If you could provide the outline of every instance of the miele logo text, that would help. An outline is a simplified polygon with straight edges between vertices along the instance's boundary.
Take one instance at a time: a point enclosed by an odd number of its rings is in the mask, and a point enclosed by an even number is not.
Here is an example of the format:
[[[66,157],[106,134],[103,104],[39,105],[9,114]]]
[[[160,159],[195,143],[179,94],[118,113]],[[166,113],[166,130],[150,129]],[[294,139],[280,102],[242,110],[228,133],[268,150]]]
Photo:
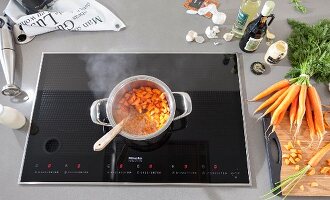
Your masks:
[[[143,158],[142,160],[142,157],[128,157],[128,162],[142,162]]]

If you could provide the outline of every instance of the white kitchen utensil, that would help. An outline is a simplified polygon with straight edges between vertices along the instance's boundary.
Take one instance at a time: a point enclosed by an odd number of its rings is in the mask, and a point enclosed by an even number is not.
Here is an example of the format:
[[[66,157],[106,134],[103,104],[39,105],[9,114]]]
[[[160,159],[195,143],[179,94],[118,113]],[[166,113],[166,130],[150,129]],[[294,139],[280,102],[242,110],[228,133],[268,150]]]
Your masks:
[[[123,129],[124,123],[125,120],[123,120],[115,126],[108,132],[95,143],[93,147],[94,151],[100,151],[104,149],[121,131]]]

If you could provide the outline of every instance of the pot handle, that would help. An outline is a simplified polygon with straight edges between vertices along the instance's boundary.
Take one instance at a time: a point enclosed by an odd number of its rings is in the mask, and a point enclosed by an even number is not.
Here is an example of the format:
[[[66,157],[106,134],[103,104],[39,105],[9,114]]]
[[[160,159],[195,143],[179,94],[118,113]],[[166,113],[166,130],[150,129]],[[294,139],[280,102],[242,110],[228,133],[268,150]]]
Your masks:
[[[92,121],[96,124],[104,126],[112,126],[108,123],[102,122],[100,119],[101,112],[100,111],[100,107],[101,105],[106,106],[106,103],[108,99],[106,98],[103,99],[95,100],[91,106],[90,109],[90,116]]]
[[[183,114],[180,115],[174,118],[173,121],[183,118],[189,115],[192,111],[192,102],[190,97],[188,93],[184,92],[173,92],[171,93],[179,95],[181,96],[183,100],[184,110]]]

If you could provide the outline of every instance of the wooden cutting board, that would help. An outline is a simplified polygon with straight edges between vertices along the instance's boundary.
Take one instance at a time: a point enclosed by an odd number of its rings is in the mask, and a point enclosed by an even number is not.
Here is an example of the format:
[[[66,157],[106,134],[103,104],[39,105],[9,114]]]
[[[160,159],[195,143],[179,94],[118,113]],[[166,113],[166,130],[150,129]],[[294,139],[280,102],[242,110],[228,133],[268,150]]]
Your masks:
[[[326,160],[330,158],[330,153],[328,153],[321,161],[316,168],[316,174],[311,176],[304,176],[301,180],[291,192],[288,196],[330,196],[330,175],[328,174],[326,175],[320,174],[320,169],[322,166],[326,166]],[[292,141],[292,134],[289,133],[290,127],[288,112],[287,114],[278,128],[276,132],[278,138],[281,146],[282,154],[288,153],[289,151],[285,149],[283,145],[287,145],[289,141]],[[301,141],[301,145],[304,146],[310,142],[309,136],[309,132],[306,121],[304,120],[298,139]],[[298,163],[301,167],[304,166],[315,153],[316,152],[317,142],[315,142],[313,147],[315,148],[303,150],[302,157],[302,161]],[[285,165],[283,158],[282,161],[280,176],[281,180],[296,172],[293,165]],[[325,137],[323,143],[322,141],[321,147],[330,142],[330,131]],[[317,182],[319,186],[317,187],[311,187],[310,184],[312,182]],[[304,191],[300,190],[299,188],[302,184],[304,187]],[[329,121],[330,117],[327,115],[327,121]],[[285,195],[285,192],[282,193]]]

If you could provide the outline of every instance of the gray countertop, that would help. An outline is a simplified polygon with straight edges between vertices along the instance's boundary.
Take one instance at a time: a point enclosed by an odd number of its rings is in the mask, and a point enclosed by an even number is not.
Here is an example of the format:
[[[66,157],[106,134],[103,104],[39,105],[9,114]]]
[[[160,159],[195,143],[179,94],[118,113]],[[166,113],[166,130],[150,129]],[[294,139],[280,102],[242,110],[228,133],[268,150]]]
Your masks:
[[[207,26],[213,25],[211,20],[198,16],[187,15],[182,5],[183,1],[170,1],[156,0],[134,1],[125,0],[117,1],[111,1],[99,0],[122,19],[127,26],[125,30],[118,32],[54,32],[36,37],[33,41],[25,45],[17,46],[17,61],[16,82],[31,98],[25,103],[16,103],[8,97],[0,96],[0,103],[21,110],[29,120],[34,99],[35,90],[42,52],[225,52],[240,52],[238,45],[238,40],[216,46],[208,39],[204,44],[190,43],[185,42],[185,35],[190,29],[202,34]],[[249,104],[245,109],[248,145],[250,159],[252,183],[252,187],[222,187],[154,186],[86,186],[18,185],[18,179],[25,142],[27,129],[26,127],[21,130],[12,130],[0,125],[0,199],[12,200],[31,199],[45,199],[49,200],[66,199],[165,199],[237,199],[256,200],[270,189],[269,171],[267,164],[261,122],[257,122],[251,114],[258,104]],[[277,39],[286,39],[290,31],[286,18],[298,18],[303,21],[314,23],[319,19],[330,17],[327,0],[307,0],[303,1],[309,10],[308,14],[300,14],[293,9],[288,0],[276,1],[275,13],[276,19],[269,29],[276,34]],[[255,61],[262,61],[267,48],[265,41],[254,54],[243,54],[243,61],[244,79],[243,86],[249,99],[265,87],[281,79],[290,67],[287,58],[278,65],[271,68],[270,72],[260,76],[255,76],[248,70],[251,63]],[[221,0],[220,10],[227,14],[227,21],[221,28],[222,34],[229,30],[235,19],[240,1]],[[330,104],[330,94],[324,84],[317,87],[324,104]],[[2,72],[0,72],[0,86],[4,85],[5,81]],[[0,10],[4,9],[7,1],[1,1]],[[304,198],[289,198],[293,199],[306,199]]]

